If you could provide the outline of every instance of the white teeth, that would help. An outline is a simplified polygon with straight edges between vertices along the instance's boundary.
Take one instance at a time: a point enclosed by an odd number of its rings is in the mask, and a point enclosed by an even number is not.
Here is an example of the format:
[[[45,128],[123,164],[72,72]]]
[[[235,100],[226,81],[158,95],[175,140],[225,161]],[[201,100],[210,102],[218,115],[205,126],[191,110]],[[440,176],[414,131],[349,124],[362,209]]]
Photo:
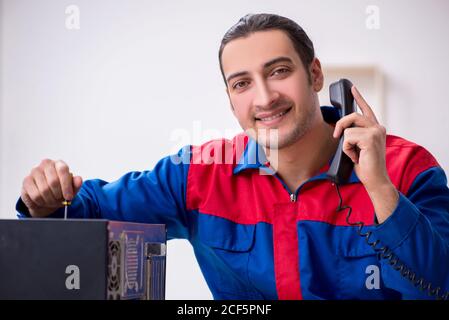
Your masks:
[[[264,118],[259,119],[262,121],[269,121],[280,117],[286,113],[287,113],[288,110],[286,110],[276,115],[270,117]]]

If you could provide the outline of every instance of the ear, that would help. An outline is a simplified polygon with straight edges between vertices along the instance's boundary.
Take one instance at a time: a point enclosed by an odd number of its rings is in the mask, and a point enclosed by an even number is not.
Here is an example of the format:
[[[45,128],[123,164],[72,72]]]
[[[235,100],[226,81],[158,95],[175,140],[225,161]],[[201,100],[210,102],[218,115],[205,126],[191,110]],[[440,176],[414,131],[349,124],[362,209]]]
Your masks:
[[[324,78],[321,66],[321,64],[318,58],[314,58],[311,64],[309,69],[311,77],[312,85],[313,88],[315,92],[319,92],[323,87],[324,83]]]

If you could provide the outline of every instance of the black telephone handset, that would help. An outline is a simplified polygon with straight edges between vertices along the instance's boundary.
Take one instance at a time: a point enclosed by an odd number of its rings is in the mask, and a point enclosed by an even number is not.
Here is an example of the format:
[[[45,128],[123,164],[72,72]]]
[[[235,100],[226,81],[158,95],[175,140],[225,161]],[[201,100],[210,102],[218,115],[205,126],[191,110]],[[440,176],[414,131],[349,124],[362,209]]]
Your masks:
[[[427,292],[428,295],[440,300],[449,300],[449,291],[445,291],[442,287],[436,287],[431,283],[420,277],[406,266],[388,247],[382,246],[380,242],[371,240],[372,231],[364,231],[364,223],[359,221],[357,222],[350,221],[352,210],[351,206],[347,205],[343,206],[343,201],[339,188],[340,184],[346,182],[349,178],[353,169],[353,162],[342,150],[344,139],[342,135],[339,142],[339,145],[326,176],[334,183],[339,197],[339,204],[336,211],[339,212],[347,209],[346,223],[351,226],[356,227],[357,232],[365,241],[378,255],[379,259],[386,259],[393,269],[397,270],[403,277],[407,279],[416,287],[423,291]],[[352,84],[348,79],[342,79],[331,84],[329,88],[331,105],[341,110],[341,118],[356,111],[356,104],[353,96],[351,92]]]
[[[356,105],[351,91],[352,85],[351,81],[344,79],[340,79],[340,80],[331,84],[329,88],[330,101],[333,106],[341,110],[341,118],[351,113],[356,112]],[[343,142],[344,140],[343,135],[340,139],[339,145],[326,176],[335,183],[338,184],[346,182],[349,178],[353,169],[353,162],[343,151]]]

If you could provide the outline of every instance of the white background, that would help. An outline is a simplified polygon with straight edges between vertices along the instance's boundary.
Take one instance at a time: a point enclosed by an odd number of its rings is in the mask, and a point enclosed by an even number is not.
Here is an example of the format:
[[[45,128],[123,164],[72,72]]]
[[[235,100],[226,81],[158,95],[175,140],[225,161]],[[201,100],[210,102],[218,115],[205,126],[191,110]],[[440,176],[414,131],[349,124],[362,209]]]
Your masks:
[[[317,55],[324,65],[376,65],[385,77],[385,114],[383,118],[389,132],[424,145],[435,155],[445,170],[449,169],[449,144],[447,138],[449,111],[448,101],[449,45],[449,2],[444,0],[420,1],[397,0],[393,1],[334,0],[318,1],[237,1],[233,0],[219,1],[136,1],[100,0],[92,1],[39,0],[0,0],[0,96],[1,124],[0,141],[1,161],[0,218],[15,218],[14,205],[19,195],[23,177],[43,158],[64,159],[76,174],[88,178],[116,179],[127,171],[151,169],[159,159],[187,143],[201,143],[212,137],[231,136],[230,131],[239,129],[238,124],[231,114],[218,66],[217,53],[222,35],[244,14],[266,12],[284,15],[298,22],[308,33],[315,45]],[[196,264],[190,245],[182,240],[169,242],[167,299],[210,299],[211,295]],[[80,8],[80,30],[68,30],[65,26],[65,8],[72,3]],[[380,29],[371,30],[366,27],[367,5],[377,5],[380,11]],[[185,141],[173,140],[172,134],[181,128],[191,134]],[[201,134],[193,134],[194,126],[201,127]]]

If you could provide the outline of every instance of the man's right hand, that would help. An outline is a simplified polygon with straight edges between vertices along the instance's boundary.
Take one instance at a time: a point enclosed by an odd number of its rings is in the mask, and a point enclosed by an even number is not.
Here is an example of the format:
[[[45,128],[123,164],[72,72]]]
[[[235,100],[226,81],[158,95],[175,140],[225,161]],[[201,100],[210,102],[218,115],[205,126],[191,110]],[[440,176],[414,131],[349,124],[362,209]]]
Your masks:
[[[71,201],[80,189],[82,184],[82,178],[79,176],[74,176],[70,173],[69,168],[66,163],[61,160],[55,161],[48,159],[43,159],[40,164],[32,169],[29,175],[24,178],[21,195],[21,199],[27,207],[32,217],[44,217],[49,215],[63,206],[63,200]]]

